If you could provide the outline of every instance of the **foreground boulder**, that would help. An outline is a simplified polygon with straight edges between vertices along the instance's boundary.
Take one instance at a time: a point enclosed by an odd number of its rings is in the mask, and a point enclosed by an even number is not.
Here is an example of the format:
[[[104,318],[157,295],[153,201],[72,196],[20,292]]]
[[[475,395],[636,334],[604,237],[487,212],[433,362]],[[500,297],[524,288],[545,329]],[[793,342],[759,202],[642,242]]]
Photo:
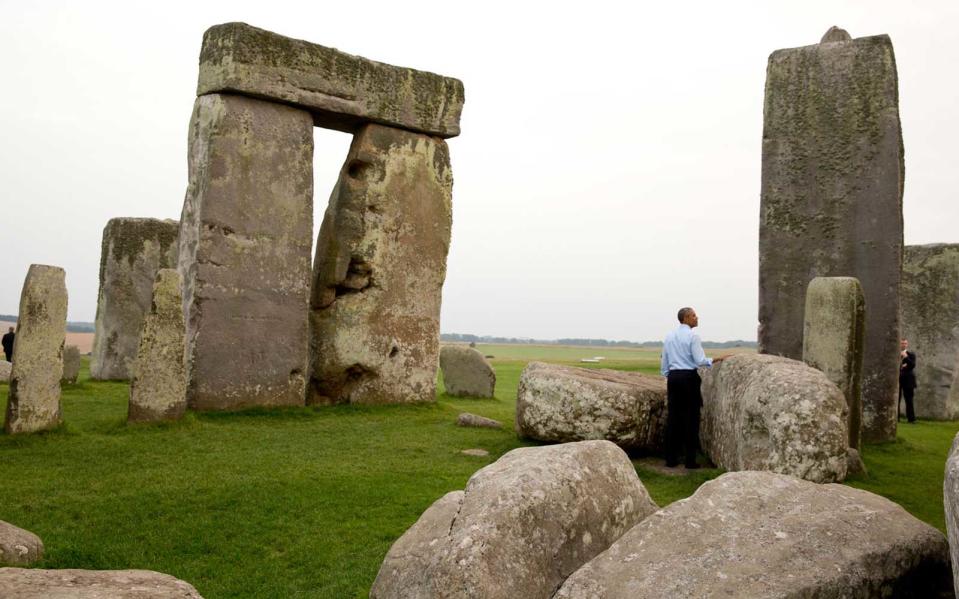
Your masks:
[[[382,565],[370,593],[371,599],[503,598],[548,599],[568,575],[602,551],[627,530],[658,509],[643,486],[626,454],[608,441],[589,441],[553,446],[516,449],[472,475],[464,491],[451,492],[435,502],[391,548]]]
[[[704,403],[702,416],[701,439],[704,450],[717,465],[727,470],[765,470],[799,477],[815,482],[840,482],[846,477],[848,436],[847,429],[848,406],[842,392],[822,372],[795,360],[762,354],[742,354],[728,358],[707,371],[702,384]]]
[[[0,566],[24,566],[32,564],[42,558],[44,549],[41,539],[35,534],[3,521],[0,521]]]
[[[444,384],[447,394],[454,396],[490,398],[494,396],[496,377],[494,370],[479,351],[470,347],[447,345],[440,348],[440,365],[443,375]]]
[[[0,596],[21,599],[203,599],[193,586],[166,574],[144,570],[86,570],[74,569],[52,570],[12,568],[0,568]]]
[[[662,448],[666,421],[666,384],[662,377],[603,369],[587,369],[535,362],[531,362],[524,370],[520,378],[517,395],[516,428],[520,435],[537,440],[562,442],[595,439],[606,439],[624,448],[657,451]]]
[[[944,494],[944,502],[946,526],[949,541],[951,560],[953,571],[959,573],[959,435],[958,433],[953,442],[945,467]],[[959,576],[955,580],[955,593],[959,596]]]
[[[78,346],[73,345],[65,345],[63,353],[63,371],[61,377],[61,383],[75,384],[78,378],[81,365],[81,357]]]
[[[841,485],[819,485],[786,476],[763,472],[728,473],[701,486],[691,498],[667,506],[626,533],[606,551],[570,576],[554,598],[559,599],[632,599],[674,597],[798,598],[803,597],[935,597],[951,588],[947,542],[941,533],[883,497]]]

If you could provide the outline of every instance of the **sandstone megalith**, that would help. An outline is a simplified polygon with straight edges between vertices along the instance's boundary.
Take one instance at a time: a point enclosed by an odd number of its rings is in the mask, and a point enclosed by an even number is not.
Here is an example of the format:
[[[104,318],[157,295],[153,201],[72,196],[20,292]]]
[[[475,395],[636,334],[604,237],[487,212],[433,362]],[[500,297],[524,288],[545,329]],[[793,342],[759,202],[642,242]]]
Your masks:
[[[447,145],[442,139],[372,124],[358,130],[327,209],[317,239],[311,303],[312,376],[311,403],[403,403],[435,400],[435,381],[438,364],[440,303],[450,239],[452,178]]]
[[[24,282],[20,301],[9,392],[6,410],[5,429],[7,433],[26,433],[55,428],[61,421],[60,395],[67,312],[67,294],[64,269],[53,266],[33,264],[29,269]]]
[[[240,96],[211,94],[196,99],[190,127],[189,182],[180,223],[178,268],[182,276],[186,331],[186,366],[189,406],[196,409],[234,409],[253,406],[304,405],[308,358],[308,319],[312,225],[312,166],[313,144],[312,117],[304,110]]]
[[[177,270],[170,269],[160,269],[157,274],[154,286],[151,310],[144,320],[130,388],[128,422],[179,419],[186,410],[186,379],[184,363],[185,329],[182,307],[181,278]]]
[[[953,441],[945,466],[944,487],[943,495],[944,501],[945,520],[949,544],[952,568],[954,573],[959,573],[959,434],[957,434]],[[954,589],[959,597],[959,576],[954,577]]]
[[[568,575],[605,549],[622,534],[657,510],[625,452],[607,441],[588,441],[552,446],[515,449],[471,476],[464,491],[454,491],[437,500],[391,547],[371,588],[370,599],[514,599],[548,599]]]
[[[848,410],[842,391],[821,372],[801,362],[776,356],[757,354],[740,354],[730,357],[706,371],[702,384],[703,404],[701,438],[704,450],[717,465],[728,470],[764,470],[798,477],[815,482],[840,482],[846,477],[848,438],[847,426]]]
[[[959,386],[955,383],[959,374],[959,244],[934,244],[905,247],[902,281],[902,336],[910,341],[910,349],[917,353],[916,377],[918,382],[914,404],[917,417],[944,421],[959,419]]]
[[[897,75],[892,43],[886,35],[847,40],[833,31],[818,45],[774,51],[769,57],[765,93],[760,225],[759,312],[759,351],[800,360],[802,353],[805,286],[816,276],[850,276],[860,279],[867,307],[862,392],[862,438],[869,442],[895,439],[900,305],[899,288],[903,246],[902,199],[904,173],[903,148],[898,109]]]
[[[81,357],[78,346],[72,345],[65,345],[63,353],[63,371],[61,377],[61,383],[66,383],[75,384],[78,378],[81,365]]]
[[[861,389],[865,310],[863,293],[859,281],[852,277],[817,277],[810,282],[806,294],[803,347],[803,362],[823,372],[844,393],[849,411],[848,420],[849,446],[858,449],[860,445],[862,408],[861,403]]]
[[[130,378],[143,318],[150,308],[153,280],[158,269],[176,267],[178,222],[171,220],[160,220],[148,218],[115,218],[108,221],[103,233],[99,275],[100,279],[93,350],[91,356],[90,377],[99,380],[125,380]]]
[[[30,565],[42,558],[44,551],[44,546],[40,538],[35,534],[6,522],[0,520],[0,566],[25,566]]]
[[[203,599],[193,586],[168,574],[145,570],[100,570],[0,568],[0,596],[21,599]]]
[[[467,346],[443,345],[440,350],[440,367],[442,371],[444,386],[447,394],[460,397],[467,397],[490,398],[494,396],[496,377],[494,370],[479,351]]]

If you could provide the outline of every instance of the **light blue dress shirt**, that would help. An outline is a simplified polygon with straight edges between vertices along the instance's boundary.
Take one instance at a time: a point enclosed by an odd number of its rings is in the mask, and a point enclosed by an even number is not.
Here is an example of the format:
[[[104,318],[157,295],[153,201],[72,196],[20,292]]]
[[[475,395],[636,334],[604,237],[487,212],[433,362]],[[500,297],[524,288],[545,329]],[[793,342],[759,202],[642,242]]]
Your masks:
[[[699,336],[686,324],[681,324],[678,328],[670,332],[666,337],[663,343],[661,370],[663,377],[668,376],[669,370],[693,370],[700,367],[711,367],[713,361],[705,355]]]

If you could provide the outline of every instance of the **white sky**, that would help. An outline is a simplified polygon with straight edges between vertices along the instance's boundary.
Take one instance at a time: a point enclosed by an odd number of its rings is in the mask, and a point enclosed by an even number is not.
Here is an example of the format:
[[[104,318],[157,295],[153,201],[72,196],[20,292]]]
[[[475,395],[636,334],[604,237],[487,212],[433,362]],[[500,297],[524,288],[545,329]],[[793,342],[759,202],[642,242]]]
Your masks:
[[[450,141],[454,172],[454,228],[442,314],[442,331],[541,338],[586,337],[639,340],[660,338],[674,323],[676,309],[687,304],[698,309],[703,339],[754,339],[757,319],[757,256],[763,90],[767,57],[773,49],[815,44],[830,25],[840,25],[855,37],[889,33],[899,62],[901,116],[906,150],[905,243],[959,242],[956,153],[959,130],[959,86],[954,75],[959,59],[959,2],[864,1],[589,3],[453,2],[166,2],[0,2],[0,313],[17,313],[21,283],[30,262],[66,267],[71,320],[94,320],[101,233],[108,218],[119,216],[178,218],[186,185],[187,126],[195,94],[198,54],[203,31],[214,24],[235,20],[393,64],[428,70],[462,79],[467,89],[461,136]],[[351,140],[345,134],[316,129],[315,229]]]

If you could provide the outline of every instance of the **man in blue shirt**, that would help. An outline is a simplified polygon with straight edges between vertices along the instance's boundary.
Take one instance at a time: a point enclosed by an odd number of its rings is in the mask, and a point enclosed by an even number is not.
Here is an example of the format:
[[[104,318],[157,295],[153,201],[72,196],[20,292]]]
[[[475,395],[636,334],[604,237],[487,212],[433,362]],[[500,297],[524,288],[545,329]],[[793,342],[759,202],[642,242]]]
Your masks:
[[[725,356],[714,359],[706,357],[699,336],[692,331],[698,324],[698,317],[692,308],[684,307],[678,311],[680,326],[668,334],[663,343],[661,371],[667,382],[666,466],[677,467],[680,450],[684,447],[686,469],[700,468],[696,460],[699,442],[700,411],[703,403],[700,387],[701,380],[696,369],[700,367],[710,368],[713,363],[721,361]]]

